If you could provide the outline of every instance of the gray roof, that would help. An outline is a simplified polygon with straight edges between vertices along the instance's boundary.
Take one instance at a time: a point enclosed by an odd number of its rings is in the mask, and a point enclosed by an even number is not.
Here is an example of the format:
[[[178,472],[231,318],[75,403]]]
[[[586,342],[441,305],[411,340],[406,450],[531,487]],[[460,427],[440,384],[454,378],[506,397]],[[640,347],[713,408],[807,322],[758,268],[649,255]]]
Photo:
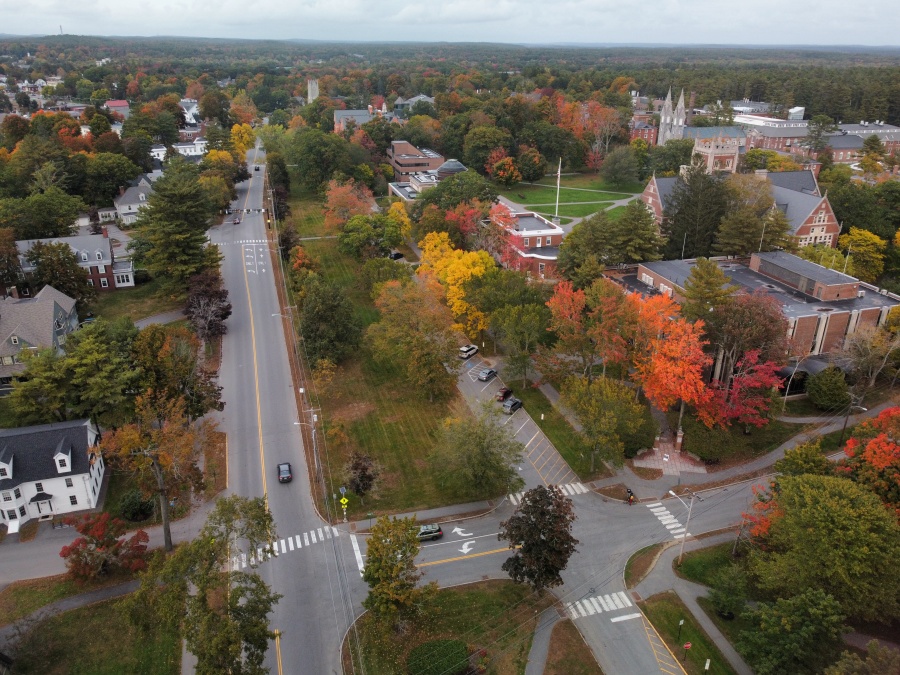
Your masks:
[[[796,233],[810,215],[821,203],[823,198],[818,196],[808,194],[773,185],[772,192],[776,205],[784,212],[792,227],[792,232]]]
[[[815,176],[811,170],[799,170],[797,171],[769,172],[766,177],[769,182],[774,186],[809,194],[818,194],[818,185]]]
[[[0,455],[6,462],[11,457],[13,461],[12,476],[7,478],[0,478],[0,490],[10,490],[22,484],[60,477],[72,477],[90,472],[89,445],[89,420],[84,419],[73,421],[10,429],[0,429]],[[70,453],[69,472],[60,472],[53,457],[60,451]]]
[[[858,150],[862,148],[864,142],[863,138],[857,135],[849,134],[837,134],[828,137],[828,146],[833,149],[845,149]]]
[[[467,169],[462,163],[455,159],[448,159],[436,169],[437,174],[443,178],[444,177],[466,171]]]
[[[353,119],[357,125],[361,125],[371,121],[377,117],[381,116],[387,121],[391,121],[395,118],[392,113],[381,113],[376,111],[370,112],[367,110],[334,110],[334,119],[335,123],[349,119]]]
[[[54,345],[55,327],[55,319],[59,311],[67,317],[74,311],[75,300],[50,286],[46,286],[32,298],[16,298],[8,297],[0,300],[0,356],[10,356],[16,354],[24,347],[30,346],[39,347],[50,347]],[[0,366],[0,374],[7,376],[15,370],[21,370],[21,366]],[[16,336],[20,344],[14,345],[11,341],[11,336]]]
[[[529,232],[551,230],[555,229],[553,223],[549,224],[539,217],[530,213],[524,213],[520,214],[514,214],[516,221],[515,231],[527,233]]]
[[[714,139],[715,138],[737,138],[739,139],[746,138],[746,133],[742,128],[735,126],[720,126],[716,127],[684,127],[684,138]]]
[[[121,205],[142,204],[147,203],[149,196],[152,192],[152,188],[141,185],[129,187],[120,195],[115,198],[114,202],[117,206]],[[144,200],[139,199],[141,194],[145,196]]]
[[[680,181],[680,177],[675,176],[673,177],[656,177],[655,180],[660,203],[665,211],[667,207],[667,203],[673,191],[676,184]]]
[[[842,124],[844,123],[838,125],[840,130],[850,132],[850,133],[863,131],[869,133],[876,133],[880,135],[883,133],[900,132],[900,127],[889,124],[882,124],[876,125],[871,123],[867,124]]]
[[[752,131],[761,136],[776,138],[805,138],[808,130],[806,126],[798,127],[780,127],[758,126],[754,125],[746,127],[748,132]]]
[[[81,253],[87,253],[88,259],[93,265],[102,264],[108,265],[112,263],[112,253],[111,240],[102,234],[90,234],[67,237],[62,237],[50,239],[20,240],[16,242],[23,271],[30,271],[32,267],[25,258],[26,254],[37,242],[48,243],[61,243],[68,244],[76,255],[79,263],[83,262]],[[101,252],[102,258],[98,259],[96,253]]]
[[[817,281],[827,285],[839,285],[857,283],[857,279],[849,275],[833,270],[791,254],[780,252],[767,252],[755,254],[759,258],[795,273],[805,278]]]

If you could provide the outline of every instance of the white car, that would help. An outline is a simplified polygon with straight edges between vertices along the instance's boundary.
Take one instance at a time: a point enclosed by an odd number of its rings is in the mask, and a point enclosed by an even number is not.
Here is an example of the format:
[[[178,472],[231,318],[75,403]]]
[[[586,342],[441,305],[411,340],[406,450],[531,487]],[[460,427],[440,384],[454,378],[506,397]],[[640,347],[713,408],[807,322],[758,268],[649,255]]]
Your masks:
[[[473,344],[469,344],[459,348],[459,358],[464,360],[469,358],[475,355],[478,351],[478,347]]]

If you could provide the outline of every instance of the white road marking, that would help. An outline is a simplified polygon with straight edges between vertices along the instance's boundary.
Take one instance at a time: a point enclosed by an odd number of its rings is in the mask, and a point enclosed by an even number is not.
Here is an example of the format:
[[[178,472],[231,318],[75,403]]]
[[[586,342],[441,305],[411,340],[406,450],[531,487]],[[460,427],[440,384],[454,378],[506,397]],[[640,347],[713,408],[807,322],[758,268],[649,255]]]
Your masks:
[[[301,540],[300,535],[295,535],[296,545],[298,549],[302,548],[301,544]]]
[[[640,613],[636,613],[630,614],[611,618],[611,622],[619,622],[641,617],[643,615]]]
[[[311,545],[310,544],[308,533],[305,533],[303,534],[304,544],[307,546]]]
[[[632,606],[632,604],[625,593],[623,592],[618,592],[617,594],[620,599],[625,603],[625,606]]]
[[[324,541],[325,539],[322,528],[318,528],[318,532],[320,541]]]
[[[311,530],[313,531],[310,531],[310,535],[312,543],[317,543],[316,534],[315,535],[315,530]]]
[[[656,507],[662,506],[663,505],[659,502],[655,502],[657,503],[647,504],[646,506],[651,509],[655,508]]]
[[[598,600],[606,611],[611,611],[615,608],[608,601],[605,596],[598,596]]]
[[[611,602],[617,609],[621,609],[625,607],[624,603],[614,594],[609,596]]]
[[[603,611],[602,607],[596,598],[590,598],[589,600],[593,606],[597,613],[601,613]]]
[[[360,574],[362,576],[364,567],[362,558],[356,535],[350,535],[352,545],[357,562]]]
[[[289,537],[286,539],[289,545],[289,549],[292,551],[293,551],[295,547],[294,546],[293,539]]]

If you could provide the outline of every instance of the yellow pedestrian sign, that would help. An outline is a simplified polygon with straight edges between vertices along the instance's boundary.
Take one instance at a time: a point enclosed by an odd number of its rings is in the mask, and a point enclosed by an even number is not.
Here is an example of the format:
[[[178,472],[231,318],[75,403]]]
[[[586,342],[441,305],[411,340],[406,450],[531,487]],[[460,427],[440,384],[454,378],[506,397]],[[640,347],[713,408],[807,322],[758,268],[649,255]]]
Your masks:
[[[349,502],[349,501],[346,497],[342,497],[342,498],[340,501],[341,504],[344,508]]]

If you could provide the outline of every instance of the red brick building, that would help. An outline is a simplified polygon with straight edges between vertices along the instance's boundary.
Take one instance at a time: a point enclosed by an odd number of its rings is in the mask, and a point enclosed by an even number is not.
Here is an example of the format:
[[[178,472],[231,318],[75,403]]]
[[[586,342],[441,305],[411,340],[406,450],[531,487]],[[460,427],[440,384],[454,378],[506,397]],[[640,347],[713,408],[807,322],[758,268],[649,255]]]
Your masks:
[[[557,280],[557,263],[559,248],[565,233],[562,228],[538,214],[531,212],[510,213],[514,223],[505,228],[509,235],[508,242],[513,254],[507,262],[508,267],[525,272],[534,277],[544,280]]]
[[[658,129],[647,122],[636,119],[630,124],[630,140],[634,140],[640,138],[644,140],[651,146],[656,145],[657,141]]]

